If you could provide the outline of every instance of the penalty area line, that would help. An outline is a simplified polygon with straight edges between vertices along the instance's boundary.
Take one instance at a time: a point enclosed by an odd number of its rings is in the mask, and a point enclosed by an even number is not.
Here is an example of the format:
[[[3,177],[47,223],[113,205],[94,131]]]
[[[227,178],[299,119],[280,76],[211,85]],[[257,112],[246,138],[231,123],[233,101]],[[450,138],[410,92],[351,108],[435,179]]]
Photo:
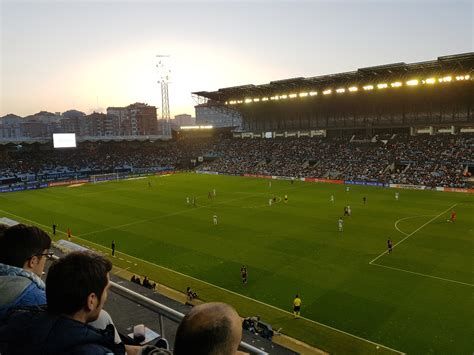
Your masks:
[[[393,245],[392,249],[393,249],[400,244],[406,240],[420,230],[430,223],[432,222],[451,209],[455,207],[458,203],[456,203],[451,206],[437,215],[435,216],[427,222],[422,225],[415,230],[404,238],[395,244]],[[377,260],[383,256],[384,255],[388,253],[388,249],[383,252],[368,263],[371,265]]]
[[[448,279],[431,275],[412,271],[393,267],[375,263],[372,263],[371,265],[385,268],[403,272],[418,275],[420,276],[432,278],[448,282],[460,284],[472,287],[474,287],[474,284],[467,283],[455,280]]]
[[[418,216],[413,216],[402,218],[396,221],[395,220],[394,227],[395,229],[406,236],[407,235],[410,233],[407,233],[398,228],[398,224],[402,221],[404,220],[416,218],[423,217],[431,217],[434,215],[416,215]]]

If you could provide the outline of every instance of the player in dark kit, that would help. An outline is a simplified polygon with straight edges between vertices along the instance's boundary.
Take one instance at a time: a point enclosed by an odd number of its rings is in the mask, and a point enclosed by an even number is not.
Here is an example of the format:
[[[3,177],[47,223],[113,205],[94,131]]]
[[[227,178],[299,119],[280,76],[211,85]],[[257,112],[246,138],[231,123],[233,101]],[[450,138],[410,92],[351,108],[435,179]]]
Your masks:
[[[245,265],[242,265],[241,269],[240,270],[243,284],[245,285],[247,284],[247,280],[248,274],[247,269]]]
[[[56,231],[57,225],[53,223],[52,227],[53,235],[56,235]]]
[[[111,246],[112,252],[112,256],[115,256],[115,246],[116,248],[115,242],[113,239],[112,242]]]
[[[365,205],[367,200],[365,196],[363,198],[363,202]]]
[[[349,216],[348,207],[346,206],[344,206],[344,216]]]
[[[393,245],[391,239],[388,239],[387,241],[388,253],[391,253],[392,251]]]

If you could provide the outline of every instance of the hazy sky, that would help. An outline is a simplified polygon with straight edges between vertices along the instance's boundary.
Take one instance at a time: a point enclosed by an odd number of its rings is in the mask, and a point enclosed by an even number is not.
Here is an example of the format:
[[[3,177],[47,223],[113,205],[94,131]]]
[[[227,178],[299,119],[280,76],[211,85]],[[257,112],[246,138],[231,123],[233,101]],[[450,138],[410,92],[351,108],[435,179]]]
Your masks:
[[[97,108],[126,105],[138,101],[161,107],[161,98],[155,56],[159,54],[171,54],[170,106],[172,115],[186,113],[194,114],[192,92],[248,84],[260,84],[275,80],[301,76],[306,77],[354,70],[363,67],[399,62],[415,62],[435,59],[439,56],[473,51],[474,18],[474,1],[333,1],[329,2],[303,1],[232,1],[185,2],[146,1],[142,2],[92,1],[0,1],[0,29],[1,35],[0,62],[0,117],[10,112],[23,116],[43,110],[56,112],[74,108],[88,113]]]

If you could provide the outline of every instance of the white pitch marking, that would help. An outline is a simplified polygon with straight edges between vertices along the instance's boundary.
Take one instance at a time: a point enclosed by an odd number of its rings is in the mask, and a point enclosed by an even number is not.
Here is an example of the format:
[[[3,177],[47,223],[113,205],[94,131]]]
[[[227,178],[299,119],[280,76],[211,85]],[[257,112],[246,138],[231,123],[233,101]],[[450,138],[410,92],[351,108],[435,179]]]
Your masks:
[[[409,273],[426,277],[432,278],[449,282],[456,283],[469,286],[474,287],[474,284],[467,283],[459,281],[443,278],[427,274],[420,273],[412,271],[402,269],[384,265],[373,263],[371,265],[377,266],[390,269],[407,273]]]
[[[401,240],[395,244],[393,245],[392,249],[393,249],[398,245],[413,235],[427,225],[451,209],[455,207],[458,203],[456,203],[445,210],[431,219],[427,222],[421,226]],[[371,264],[387,253],[388,253],[388,250],[386,250],[383,252],[371,261],[368,263]]]
[[[128,267],[124,269],[121,268],[114,273],[116,275],[117,275],[122,272],[125,271],[129,270],[131,268],[129,267]]]
[[[430,217],[434,215],[418,215],[420,216],[415,216],[407,217],[397,220],[394,224],[395,229],[401,233],[405,235],[408,235],[409,233],[404,232],[400,229],[398,227],[398,223],[404,220],[415,218],[422,217]]]

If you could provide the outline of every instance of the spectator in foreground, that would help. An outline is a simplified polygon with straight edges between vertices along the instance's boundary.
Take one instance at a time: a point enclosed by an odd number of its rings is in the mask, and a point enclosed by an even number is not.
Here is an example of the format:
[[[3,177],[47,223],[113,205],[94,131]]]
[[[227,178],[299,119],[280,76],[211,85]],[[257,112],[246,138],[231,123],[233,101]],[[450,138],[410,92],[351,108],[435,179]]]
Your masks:
[[[229,305],[222,303],[207,303],[193,307],[189,313],[184,317],[178,328],[175,341],[174,350],[174,355],[183,355],[187,354],[200,355],[220,355],[245,354],[238,350],[242,335],[242,323],[240,318],[236,311]]]
[[[109,275],[112,265],[108,260],[99,255],[85,252],[73,252],[56,262],[50,267],[46,281],[47,308],[43,307],[20,309],[9,314],[6,324],[0,325],[0,339],[8,344],[5,354],[27,354],[31,353],[54,354],[104,354],[108,353],[125,354],[125,345],[114,343],[114,325],[108,325],[105,330],[100,330],[86,324],[97,319],[107,299],[109,284]],[[138,348],[134,347],[132,351],[138,352]],[[23,342],[17,339],[29,340]]]
[[[51,244],[51,240],[48,234],[37,227],[19,224],[8,228],[2,224],[0,227],[0,318],[5,317],[8,311],[15,308],[31,306],[40,306],[46,304],[46,298],[45,285],[41,277],[44,273],[45,259],[54,255],[49,251]],[[105,329],[108,324],[113,324],[111,317],[105,310],[102,310],[98,319],[88,324],[99,329]],[[117,344],[121,342],[120,335],[115,331],[115,341]]]
[[[46,304],[45,285],[41,278],[47,257],[53,256],[49,251],[51,244],[51,239],[47,233],[36,227],[19,224],[8,228],[3,228],[3,232],[0,232],[0,317],[4,316],[10,308]]]

